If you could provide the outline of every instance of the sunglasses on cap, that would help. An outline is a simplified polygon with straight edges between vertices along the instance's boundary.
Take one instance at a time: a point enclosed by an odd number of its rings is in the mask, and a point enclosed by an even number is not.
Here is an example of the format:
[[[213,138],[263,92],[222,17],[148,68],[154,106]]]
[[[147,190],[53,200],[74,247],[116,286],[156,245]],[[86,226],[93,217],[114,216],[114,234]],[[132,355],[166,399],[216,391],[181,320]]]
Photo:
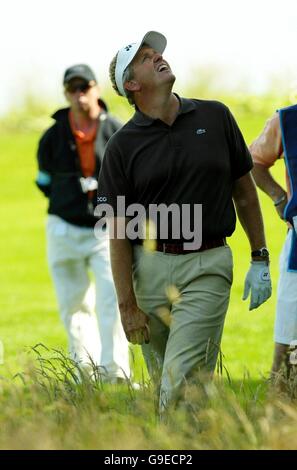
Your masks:
[[[70,93],[74,93],[78,91],[85,93],[86,92],[94,85],[89,83],[85,81],[86,82],[74,83],[70,83],[66,85],[66,91]]]

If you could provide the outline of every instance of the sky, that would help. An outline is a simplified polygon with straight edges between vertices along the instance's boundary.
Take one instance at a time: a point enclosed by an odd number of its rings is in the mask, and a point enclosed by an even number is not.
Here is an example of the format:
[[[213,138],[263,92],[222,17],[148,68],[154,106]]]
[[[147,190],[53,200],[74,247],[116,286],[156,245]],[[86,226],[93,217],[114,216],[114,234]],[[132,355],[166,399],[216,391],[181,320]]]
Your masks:
[[[194,80],[202,69],[209,66],[225,71],[218,78],[231,88],[239,84],[252,90],[263,92],[273,76],[281,75],[288,78],[288,88],[297,84],[297,0],[291,0],[148,0],[144,1],[138,0],[10,0],[3,3],[1,10],[0,44],[1,76],[0,115],[10,107],[17,105],[28,90],[38,96],[50,98],[58,102],[62,99],[62,78],[65,68],[76,63],[88,63],[94,70],[100,82],[108,83],[108,65],[118,49],[129,43],[139,41],[148,30],[160,31],[167,37],[168,43],[164,56],[174,71],[179,83]]]

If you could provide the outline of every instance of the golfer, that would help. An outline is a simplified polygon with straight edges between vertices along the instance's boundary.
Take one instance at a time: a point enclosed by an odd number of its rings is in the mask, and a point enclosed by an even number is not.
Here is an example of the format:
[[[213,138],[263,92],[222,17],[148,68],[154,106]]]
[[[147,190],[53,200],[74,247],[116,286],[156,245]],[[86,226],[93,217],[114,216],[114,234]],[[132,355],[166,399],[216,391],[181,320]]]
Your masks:
[[[115,225],[127,224],[125,237],[114,237],[110,240],[112,268],[123,326],[129,342],[141,345],[151,375],[161,375],[159,405],[161,413],[171,404],[176,404],[182,396],[183,385],[194,377],[205,374],[210,377],[214,370],[220,345],[232,282],[233,268],[232,253],[225,239],[234,232],[236,219],[234,203],[240,220],[246,232],[251,248],[251,263],[245,283],[244,298],[251,294],[250,309],[257,308],[271,296],[268,258],[261,214],[255,186],[251,176],[252,160],[241,133],[228,108],[220,102],[182,98],[172,91],[176,76],[163,56],[167,40],[162,33],[151,31],[137,42],[128,44],[118,51],[110,66],[110,78],[117,93],[125,97],[135,108],[135,114],[108,142],[99,178],[99,197],[113,208]],[[153,205],[174,206],[167,219],[155,220],[156,230],[155,251],[147,251],[140,238],[129,239],[129,217],[117,212],[119,198],[125,196],[126,212],[130,215],[135,203],[142,206],[148,215]],[[176,206],[185,217],[180,221],[180,227],[176,227]],[[202,205],[202,226],[197,216]],[[184,234],[192,232],[194,241]],[[164,226],[169,234],[164,236]]]

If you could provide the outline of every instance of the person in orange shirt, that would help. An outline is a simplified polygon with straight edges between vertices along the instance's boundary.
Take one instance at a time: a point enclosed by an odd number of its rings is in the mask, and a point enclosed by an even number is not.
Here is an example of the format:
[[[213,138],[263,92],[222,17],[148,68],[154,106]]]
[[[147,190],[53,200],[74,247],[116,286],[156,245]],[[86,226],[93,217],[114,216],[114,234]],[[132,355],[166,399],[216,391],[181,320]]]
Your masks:
[[[104,229],[96,230],[96,237],[93,229],[97,220],[94,215],[97,193],[97,180],[106,144],[109,138],[121,127],[121,123],[108,113],[106,105],[101,99],[96,77],[90,67],[85,64],[78,64],[68,68],[65,72],[63,81],[64,91],[69,107],[59,110],[52,116],[55,122],[41,137],[38,149],[38,168],[37,185],[49,200],[47,227],[48,260],[55,287],[60,313],[68,335],[70,353],[82,366],[89,368],[91,360],[101,368],[102,380],[116,381],[130,376],[128,345],[121,323],[110,266],[108,239]],[[95,288],[90,280],[89,271],[93,271]],[[93,313],[95,307],[97,320]]]
[[[290,261],[294,248],[296,252],[296,236],[292,224],[288,222],[288,230],[286,238],[280,258],[280,274],[278,286],[275,328],[274,338],[275,342],[274,356],[272,367],[272,376],[278,373],[283,363],[288,371],[288,355],[289,345],[297,339],[297,272],[296,267],[290,265]],[[270,197],[273,202],[278,215],[283,220],[289,220],[286,216],[286,208],[289,202],[292,198],[292,187],[289,176],[287,158],[285,159],[286,185],[286,189],[276,182],[270,172],[270,169],[278,158],[284,158],[284,143],[286,139],[280,116],[282,112],[292,111],[292,107],[281,110],[276,113],[268,120],[264,129],[260,135],[250,146],[250,151],[254,162],[253,175],[257,185],[262,190]]]

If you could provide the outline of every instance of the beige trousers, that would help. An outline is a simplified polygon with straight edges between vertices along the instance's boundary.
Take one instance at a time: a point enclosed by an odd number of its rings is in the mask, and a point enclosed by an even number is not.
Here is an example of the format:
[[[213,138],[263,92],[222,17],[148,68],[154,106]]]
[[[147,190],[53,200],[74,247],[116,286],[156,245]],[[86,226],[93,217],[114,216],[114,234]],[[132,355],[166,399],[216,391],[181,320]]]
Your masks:
[[[232,253],[229,245],[200,252],[180,255],[164,254],[160,252],[149,252],[139,245],[134,247],[133,273],[134,287],[138,305],[150,318],[151,342],[142,348],[148,369],[151,376],[160,373],[161,377],[160,400],[160,411],[178,399],[183,386],[189,377],[195,373],[201,371],[213,373],[215,367],[220,345],[225,317],[229,302],[230,293],[233,277],[233,266]]]

